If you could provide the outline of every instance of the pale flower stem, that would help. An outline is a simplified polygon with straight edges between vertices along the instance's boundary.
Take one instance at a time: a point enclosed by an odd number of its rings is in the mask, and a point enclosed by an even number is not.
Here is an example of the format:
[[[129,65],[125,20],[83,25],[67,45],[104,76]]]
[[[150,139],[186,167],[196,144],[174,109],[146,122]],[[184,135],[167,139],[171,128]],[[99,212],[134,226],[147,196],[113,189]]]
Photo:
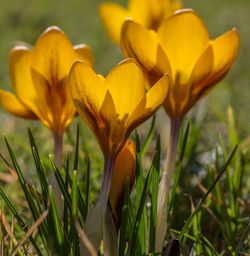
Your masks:
[[[171,119],[171,125],[170,132],[169,145],[167,149],[166,162],[159,185],[158,195],[157,208],[157,222],[156,233],[155,252],[161,252],[163,245],[167,229],[167,223],[168,203],[168,199],[170,191],[170,187],[173,173],[174,171],[177,152],[178,139],[179,135],[179,131],[181,120],[179,119]]]
[[[114,167],[115,157],[110,157],[105,159],[104,166],[104,174],[102,182],[102,184],[99,196],[96,206],[94,208],[90,208],[88,214],[86,218],[84,229],[88,237],[88,238],[96,250],[97,252],[99,249],[100,245],[103,238],[104,230],[104,224],[106,209],[108,201],[109,194],[111,183],[113,167]],[[89,255],[86,249],[87,248],[82,248],[83,252],[83,255]]]
[[[55,131],[54,136],[54,154],[55,162],[58,168],[61,168],[62,162],[62,157],[63,141],[63,134],[58,132],[56,133]]]
[[[102,204],[105,208],[104,210],[103,208],[103,216],[105,216],[106,207],[108,200],[111,183],[112,175],[114,164],[115,161],[113,160],[116,158],[110,157],[109,159],[105,160],[104,167],[104,177],[103,177],[101,189],[100,194],[98,199],[98,203]]]
[[[55,163],[58,169],[60,170],[62,163],[62,159],[63,141],[63,134],[61,133],[56,133],[56,132],[52,135],[54,135],[54,157]],[[48,178],[48,184],[51,185],[55,198],[57,204],[59,216],[62,217],[63,211],[63,204],[61,191],[58,184],[54,174],[50,174]]]

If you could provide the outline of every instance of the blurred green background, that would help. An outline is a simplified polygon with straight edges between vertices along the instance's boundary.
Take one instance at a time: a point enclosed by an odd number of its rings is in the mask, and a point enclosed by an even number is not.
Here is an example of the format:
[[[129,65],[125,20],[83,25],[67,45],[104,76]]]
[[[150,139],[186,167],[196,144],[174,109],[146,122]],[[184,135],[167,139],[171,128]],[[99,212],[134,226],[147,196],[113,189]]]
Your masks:
[[[104,1],[98,0],[10,0],[6,1],[0,0],[0,87],[12,90],[8,76],[8,52],[19,40],[33,45],[38,37],[48,26],[55,25],[59,26],[68,36],[74,44],[85,43],[89,44],[93,49],[95,60],[95,66],[98,72],[105,74],[118,62],[122,59],[119,49],[112,43],[106,34],[98,14],[98,6]],[[241,45],[240,56],[227,77],[215,89],[208,98],[208,109],[206,116],[206,121],[219,121],[224,118],[228,105],[231,104],[236,113],[236,120],[240,129],[240,135],[243,139],[249,134],[250,126],[250,120],[249,116],[250,106],[250,75],[249,68],[250,54],[249,50],[250,34],[249,28],[250,20],[249,16],[250,10],[250,0],[205,0],[201,1],[195,0],[183,0],[185,7],[192,8],[197,11],[207,25],[211,36],[215,37],[233,27],[238,28],[241,38]],[[15,130],[17,120],[1,110],[0,125],[2,131]],[[126,0],[115,1],[126,5]],[[25,122],[25,127],[30,126],[29,122]]]
[[[8,51],[20,41],[33,45],[39,36],[48,26],[57,25],[64,31],[74,44],[85,43],[92,47],[95,61],[95,67],[98,72],[106,75],[122,58],[120,51],[109,39],[98,15],[98,7],[104,0],[0,0],[0,88],[12,90],[8,74]],[[183,0],[184,6],[196,10],[207,26],[212,38],[216,37],[233,27],[238,29],[241,39],[241,47],[238,59],[226,78],[210,93],[202,107],[204,108],[200,132],[201,136],[200,143],[208,151],[215,148],[221,135],[225,140],[228,136],[225,123],[227,119],[227,111],[229,104],[233,107],[239,135],[242,141],[249,137],[247,144],[249,148],[250,136],[250,29],[250,0]],[[15,151],[20,165],[27,167],[28,178],[37,181],[35,177],[34,165],[30,165],[31,160],[30,149],[28,143],[27,128],[31,126],[39,149],[42,148],[43,160],[49,166],[47,155],[53,151],[53,141],[50,132],[38,122],[26,121],[15,117],[0,109],[0,133],[5,132],[8,136]],[[81,148],[90,153],[91,163],[91,182],[92,190],[98,191],[102,174],[102,158],[98,147],[90,132],[81,121],[82,134],[81,141]],[[73,152],[76,120],[65,137],[67,142],[64,146],[64,152]],[[16,184],[11,184],[4,188],[13,194],[6,192],[14,202],[21,201],[20,191],[16,190]],[[0,136],[1,153],[6,155],[3,138]],[[0,172],[7,168],[0,160]],[[126,5],[127,0],[112,1]],[[84,162],[84,153],[80,150],[80,157]],[[193,181],[193,174],[186,182]],[[247,189],[245,198],[248,198],[249,189]]]

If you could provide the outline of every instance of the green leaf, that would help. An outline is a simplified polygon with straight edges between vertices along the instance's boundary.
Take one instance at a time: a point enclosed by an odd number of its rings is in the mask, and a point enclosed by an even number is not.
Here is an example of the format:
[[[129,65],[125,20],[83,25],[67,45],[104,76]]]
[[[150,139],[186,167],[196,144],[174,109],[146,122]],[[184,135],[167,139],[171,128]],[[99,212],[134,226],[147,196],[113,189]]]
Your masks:
[[[63,195],[64,199],[64,203],[67,204],[68,208],[71,208],[71,198],[69,193],[68,190],[67,190],[64,182],[60,172],[56,165],[55,164],[54,160],[53,159],[52,155],[49,156],[51,163],[52,169],[56,178],[56,180]]]
[[[154,253],[155,249],[155,239],[157,220],[157,210],[158,190],[159,183],[160,163],[161,150],[160,145],[160,137],[158,137],[156,146],[156,150],[155,155],[152,162],[152,166],[150,171],[151,173],[151,200],[150,219],[150,224],[149,243],[149,251],[150,253]]]
[[[86,212],[88,212],[89,199],[89,195],[90,181],[90,160],[88,155],[86,155],[86,185],[85,196],[85,200]]]
[[[139,137],[137,133],[136,134],[136,182],[136,209],[139,209],[140,205],[141,197],[143,192],[144,184],[145,180],[143,174],[142,162],[141,151],[141,145]],[[146,251],[146,242],[147,222],[147,217],[146,208],[144,208],[143,212],[143,216],[140,222],[140,224],[138,230],[139,233],[138,238],[139,239],[138,244],[138,250],[140,246],[142,252]]]
[[[155,114],[152,118],[152,120],[148,133],[143,146],[141,152],[142,159],[144,157],[151,142],[154,134],[155,121],[156,119]]]
[[[120,230],[119,249],[119,256],[124,256],[125,254],[126,245],[128,236],[129,236],[128,232],[129,216],[130,198],[130,183],[129,179],[127,179],[125,187],[123,202],[122,211],[121,223]]]
[[[75,151],[74,166],[74,170],[78,170],[78,166],[79,150],[79,124],[77,124],[77,129],[76,138]]]
[[[23,220],[16,210],[15,208],[11,203],[8,198],[0,187],[0,195],[12,213],[16,219],[19,225],[25,233],[26,232],[28,231],[28,227]],[[39,256],[41,256],[43,255],[40,250],[36,242],[33,238],[34,237],[30,236],[29,239],[33,246]]]
[[[19,181],[19,182],[24,193],[25,197],[27,201],[34,220],[35,222],[40,216],[40,214],[36,206],[35,201],[32,197],[26,183],[25,179],[19,166],[16,159],[11,147],[6,137],[4,137],[6,143],[14,168],[16,171]],[[47,235],[47,230],[45,224],[45,222],[44,222],[39,225],[38,230],[40,231],[39,233],[45,244],[45,242]]]
[[[77,184],[77,173],[76,169],[73,173],[72,184],[72,212],[74,220],[77,220],[78,216],[78,194],[77,187],[78,189]]]
[[[205,202],[208,196],[211,192],[224,173],[232,160],[237,150],[238,146],[236,145],[234,149],[230,155],[228,159],[213,182],[207,191],[199,202],[197,206],[194,211],[188,219],[184,226],[183,227],[178,237],[178,240],[181,240],[186,231],[189,227],[193,220],[196,215],[201,209],[202,204]]]
[[[59,250],[61,245],[62,247],[64,239],[63,234],[62,228],[60,222],[61,224],[61,221],[58,212],[55,198],[53,193],[52,188],[53,187],[49,186],[49,196],[51,205],[53,220],[53,225],[54,227],[57,240],[57,242],[59,245]]]
[[[185,129],[184,134],[181,139],[179,144],[181,145],[180,155],[178,160],[176,169],[174,173],[174,182],[170,197],[169,201],[168,212],[168,216],[170,216],[172,211],[175,200],[176,192],[178,186],[182,171],[182,165],[184,157],[186,150],[187,143],[189,136],[190,127],[189,123],[188,123]]]
[[[31,148],[33,157],[35,164],[37,173],[39,180],[39,182],[44,200],[44,205],[45,209],[47,207],[48,189],[48,185],[46,176],[44,170],[42,162],[40,158],[38,150],[32,133],[30,129],[28,129],[28,134]]]
[[[143,251],[143,247],[139,248],[138,246],[137,237],[141,222],[145,208],[145,207],[147,196],[149,186],[150,176],[150,171],[149,171],[147,176],[145,182],[141,196],[141,197],[135,220],[134,225],[131,242],[129,253],[129,255],[136,255],[145,253],[145,248]],[[141,234],[139,234],[139,240],[143,242],[141,238],[140,237]],[[143,235],[143,239],[146,234],[146,230],[144,234]]]

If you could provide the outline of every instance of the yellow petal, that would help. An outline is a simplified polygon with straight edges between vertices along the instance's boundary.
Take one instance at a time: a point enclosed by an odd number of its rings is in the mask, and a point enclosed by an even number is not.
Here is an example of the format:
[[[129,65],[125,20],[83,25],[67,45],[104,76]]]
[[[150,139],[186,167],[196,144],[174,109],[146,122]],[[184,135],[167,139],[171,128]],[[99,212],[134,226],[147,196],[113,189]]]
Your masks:
[[[129,124],[129,132],[146,120],[155,113],[158,109],[163,103],[167,96],[169,88],[169,80],[167,74],[165,74],[147,93],[146,95],[137,106],[135,110],[131,116],[130,115]]]
[[[106,89],[104,85],[104,78],[96,74],[91,67],[87,62],[80,61],[76,61],[73,65],[70,72],[70,77],[69,81],[71,94],[73,99],[78,99],[94,109],[99,111],[100,110],[106,93]]]
[[[213,64],[213,53],[211,45],[209,45],[200,57],[195,66],[191,76],[189,80],[186,84],[182,84],[177,82],[176,84],[171,84],[170,87],[168,97],[164,104],[165,109],[169,116],[173,118],[176,117],[181,117],[185,115],[188,111],[195,103],[199,98],[199,91],[203,89],[204,83],[210,74],[212,70]]]
[[[86,61],[92,66],[93,66],[94,60],[92,49],[87,45],[85,44],[74,45],[74,50]]]
[[[28,119],[37,119],[36,115],[29,109],[23,104],[21,102],[15,95],[7,91],[0,89],[0,105],[7,111],[17,116]]]
[[[110,151],[114,152],[118,150],[122,145],[127,134],[127,130],[126,130],[129,117],[134,110],[145,94],[144,79],[143,74],[139,66],[135,60],[131,59],[128,59],[118,64],[108,75],[104,84],[108,90],[103,101],[102,107],[100,112],[101,116],[105,119],[108,125],[108,130],[106,136],[108,138],[108,142]]]
[[[202,54],[195,65],[190,80],[191,80],[190,83],[198,86],[211,74],[213,67],[214,56],[213,51],[211,44],[208,45],[208,46]],[[192,90],[195,90],[195,88],[192,88]]]
[[[153,19],[155,17],[152,17],[155,10],[154,6],[155,7],[158,7],[157,3],[155,4],[153,3],[158,1],[145,0],[130,0],[128,4],[128,8],[131,12],[136,22],[137,22],[145,26],[146,27],[150,27]],[[150,3],[151,1],[152,3],[152,4]]]
[[[143,25],[144,27],[157,30],[163,19],[171,15],[176,10],[181,6],[176,4],[179,3],[171,0],[130,0],[129,2],[129,9],[131,12],[133,16],[134,20]]]
[[[120,119],[132,113],[138,103],[142,98],[145,93],[143,73],[140,67],[136,61],[132,59],[128,59],[123,61],[116,66],[109,74],[106,79],[105,83],[113,99],[115,106],[116,111]]]
[[[173,80],[175,80],[178,75],[180,83],[184,84],[188,80],[195,65],[208,43],[209,39],[208,33],[206,28],[199,17],[191,10],[182,10],[177,12],[172,16],[164,21],[159,28],[158,33],[159,40],[166,54],[170,64],[172,71]]]
[[[239,35],[236,29],[227,32],[211,42],[213,48],[214,62],[213,67],[213,71],[210,77],[209,78],[208,84],[209,86],[213,85],[223,78],[227,73],[231,67],[235,60],[238,55],[240,42]]]
[[[136,59],[144,69],[152,75],[153,75],[157,81],[164,73],[172,74],[171,73],[168,61],[162,48],[159,44],[155,33],[146,29],[142,26],[132,21],[127,20],[124,24],[122,29],[121,46],[125,55],[128,57],[132,57]]]
[[[112,3],[105,3],[100,6],[99,12],[100,10],[100,15],[107,31],[107,32],[113,41],[117,44],[119,44],[120,40],[121,29],[124,22],[127,17],[131,16],[127,10],[118,4]]]
[[[87,123],[93,131],[99,142],[101,138],[101,130],[105,128],[106,124],[101,115],[100,116],[100,112],[107,90],[104,85],[104,79],[100,76],[95,73],[87,62],[77,61],[73,65],[70,72],[69,79],[69,85],[72,98],[77,111],[80,115]],[[100,144],[101,148],[102,146],[101,142]]]
[[[105,83],[110,93],[115,105],[115,109],[119,119],[121,120],[128,117],[134,110],[137,105],[141,100],[145,93],[144,80],[143,74],[141,69],[139,65],[135,60],[131,59],[126,59],[128,60],[123,61],[116,66],[109,74],[106,79]]]
[[[150,109],[151,112],[155,112],[162,104],[163,102],[166,98],[168,93],[169,87],[169,83],[168,74],[166,74],[147,92],[146,97],[146,110],[149,109]]]
[[[42,88],[37,92],[35,88],[32,77],[33,70],[31,70],[31,59],[32,53],[27,47],[23,46],[18,46],[13,48],[10,52],[9,57],[9,66],[10,78],[14,87],[15,87],[18,98],[39,118],[44,125],[51,129],[52,129],[53,123],[52,117],[50,111],[49,106],[46,101],[47,95],[44,95],[44,90],[48,88],[45,79],[39,74],[40,80],[35,79],[35,82],[40,85],[36,88]]]
[[[109,200],[112,210],[113,213],[119,221],[121,213],[121,209],[122,205],[124,192],[126,184],[126,181],[129,180],[130,182],[130,188],[131,190],[134,183],[135,177],[135,160],[136,148],[134,143],[132,140],[128,140],[118,155],[116,159],[113,171],[110,191],[109,196]]]
[[[182,2],[177,0],[172,1],[170,0],[170,10],[173,12],[182,8],[183,6]]]
[[[65,34],[57,27],[50,27],[40,36],[34,47],[32,51],[32,57],[31,66],[35,71],[46,79],[50,87],[56,87],[59,82],[68,75],[70,69],[74,61],[78,59],[80,55],[75,52],[71,43]]]
[[[31,77],[30,67],[31,59],[31,52],[26,47],[22,46],[19,46],[14,48],[10,51],[9,58],[9,68],[10,78],[12,82],[12,85],[15,87],[17,95],[25,102],[27,101],[29,102],[35,100],[36,100],[37,96],[36,91],[35,91]]]

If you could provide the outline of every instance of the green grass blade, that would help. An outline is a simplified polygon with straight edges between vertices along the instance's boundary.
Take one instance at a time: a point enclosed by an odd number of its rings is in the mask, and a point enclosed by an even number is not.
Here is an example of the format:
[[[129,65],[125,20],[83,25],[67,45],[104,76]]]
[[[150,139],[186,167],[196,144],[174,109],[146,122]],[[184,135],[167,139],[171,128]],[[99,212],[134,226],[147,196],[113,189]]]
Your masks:
[[[87,213],[87,208],[85,203],[80,189],[79,188],[78,186],[78,202],[79,212],[83,219],[84,220],[86,219]],[[69,187],[72,189],[72,180],[69,175],[68,178]],[[71,203],[69,204],[70,206],[71,208]],[[68,191],[67,194],[69,195]]]
[[[79,150],[79,139],[80,141],[79,132],[79,124],[77,124],[76,140],[75,146],[74,165],[73,169],[76,170],[78,170],[78,166]]]
[[[190,127],[190,123],[188,123],[185,129],[184,134],[182,138],[180,143],[181,145],[181,147],[179,159],[177,163],[176,171],[174,173],[174,182],[170,197],[169,201],[168,212],[168,216],[170,216],[173,208],[173,205],[175,201],[176,192],[179,182],[181,176],[182,168],[182,164],[186,150],[188,144],[187,143],[189,136]]]
[[[146,153],[149,146],[152,140],[154,134],[154,130],[156,117],[155,114],[152,118],[151,124],[147,135],[143,146],[141,152],[141,153],[142,159]]]
[[[8,207],[15,217],[19,225],[25,233],[26,232],[28,231],[28,227],[22,219],[18,213],[15,208],[11,203],[8,198],[0,187],[0,195]],[[32,245],[36,251],[39,256],[42,256],[42,254],[36,242],[33,238],[34,237],[30,236],[29,239]]]
[[[139,205],[136,216],[135,220],[134,225],[131,242],[129,253],[129,255],[133,256],[134,255],[140,255],[146,252],[142,249],[144,248],[139,248],[138,244],[138,240],[137,237],[141,222],[145,208],[145,207],[147,196],[149,186],[150,176],[150,172],[148,172],[148,174],[146,178],[144,187],[141,195],[141,199],[139,203]],[[140,237],[140,234],[139,235]]]
[[[77,187],[78,189],[77,184],[77,173],[76,169],[73,173],[72,178],[72,212],[74,220],[76,221],[78,217],[78,192]]]
[[[62,176],[53,159],[52,155],[49,156],[51,162],[51,166],[56,178],[57,182],[62,193],[64,198],[64,203],[67,204],[68,208],[71,208],[71,198],[69,193],[67,189],[66,190],[65,182],[63,180]]]
[[[130,183],[129,178],[126,182],[126,184],[124,194],[122,210],[121,224],[120,228],[119,247],[119,256],[124,256],[125,252],[128,235],[128,229],[129,213],[129,209],[130,203],[129,205],[130,199]]]
[[[187,221],[183,227],[179,235],[178,240],[181,240],[184,234],[189,227],[193,220],[196,215],[201,209],[202,204],[204,203],[208,196],[211,192],[224,173],[232,160],[237,150],[238,146],[236,145],[229,157],[225,164],[224,165],[221,169],[215,180],[213,182],[207,191],[199,202],[197,206],[194,211],[188,219]]]
[[[8,141],[6,137],[3,138],[5,138],[5,142],[7,146],[14,168],[15,169],[18,176],[19,182],[24,193],[25,197],[27,201],[34,220],[35,221],[39,218],[40,214],[36,206],[35,201],[32,197],[27,187],[25,179],[19,166],[17,162],[16,158]],[[47,231],[44,222],[40,225],[39,224],[38,230],[40,231],[39,234],[42,238],[44,242],[47,235]]]
[[[46,208],[47,201],[48,195],[48,185],[46,176],[44,170],[43,166],[35,141],[32,133],[30,129],[28,129],[28,134],[31,148],[33,157],[35,163],[37,174],[39,179],[39,183],[41,188],[42,194],[44,198],[44,207]]]
[[[69,208],[69,203],[64,203],[63,215],[64,229],[66,234],[68,234],[69,222],[69,214],[68,214],[70,209]],[[65,181],[64,186],[66,191],[68,192],[69,190],[69,177],[70,179],[69,172],[69,154],[67,154],[65,168],[64,167],[65,171]]]
[[[141,150],[141,145],[139,137],[137,133],[136,134],[136,182],[136,209],[139,209],[140,205],[141,198],[143,191],[145,179],[143,173],[142,163]],[[146,242],[147,222],[147,215],[146,208],[144,208],[143,212],[143,216],[140,223],[138,233],[139,233],[138,237],[140,246],[141,247],[141,251],[145,251],[146,249]]]
[[[155,237],[157,221],[157,210],[158,190],[159,183],[160,163],[161,150],[160,145],[160,137],[158,137],[156,146],[156,150],[154,158],[152,162],[151,177],[151,200],[150,219],[150,224],[149,243],[149,251],[150,253],[154,253],[155,249]]]
[[[240,255],[240,252],[244,250],[244,244],[247,244],[245,245],[249,244],[250,240],[250,222],[249,222],[242,235],[237,246],[235,251],[235,255]]]
[[[85,198],[85,202],[86,210],[88,213],[89,198],[90,182],[90,160],[88,155],[86,155],[86,183]]]
[[[190,125],[190,124],[189,121],[185,129],[183,137],[181,141],[181,148],[179,156],[179,158],[178,162],[182,162],[183,159],[185,154],[187,143],[189,137]]]
[[[59,216],[55,199],[51,186],[49,186],[49,195],[51,206],[52,213],[53,219],[53,224],[57,240],[56,238],[56,240],[59,246],[59,250],[63,243],[64,240],[62,228],[60,223],[61,223],[60,217]]]

